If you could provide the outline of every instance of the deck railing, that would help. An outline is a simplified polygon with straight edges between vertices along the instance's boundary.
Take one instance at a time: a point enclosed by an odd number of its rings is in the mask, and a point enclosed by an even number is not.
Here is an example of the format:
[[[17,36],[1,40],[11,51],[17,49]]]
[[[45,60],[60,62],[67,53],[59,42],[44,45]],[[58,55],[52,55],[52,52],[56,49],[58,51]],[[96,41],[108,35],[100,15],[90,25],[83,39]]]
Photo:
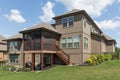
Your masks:
[[[57,55],[62,59],[63,59],[63,61],[67,64],[69,64],[70,58],[71,57],[67,54],[61,49],[57,46],[56,47],[57,51]]]

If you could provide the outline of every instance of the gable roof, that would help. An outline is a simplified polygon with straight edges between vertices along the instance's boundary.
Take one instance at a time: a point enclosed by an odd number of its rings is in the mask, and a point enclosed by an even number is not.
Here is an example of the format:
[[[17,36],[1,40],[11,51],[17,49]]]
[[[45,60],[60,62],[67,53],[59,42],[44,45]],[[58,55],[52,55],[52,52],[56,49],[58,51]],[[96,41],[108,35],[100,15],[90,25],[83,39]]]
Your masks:
[[[22,34],[18,33],[20,34],[17,34],[7,38],[8,39],[4,39],[4,41],[14,40],[18,39],[22,39]]]
[[[7,39],[1,35],[0,36],[0,43],[6,43],[6,42],[2,40]]]
[[[87,13],[85,10],[73,9],[73,10],[65,13],[61,15],[54,17],[52,18],[56,20],[57,19],[62,18],[60,17],[65,17],[66,15],[79,14],[81,13],[82,14],[89,20],[92,24],[93,25],[102,33],[101,29],[97,26],[97,25]]]
[[[58,31],[52,26],[47,23],[41,22],[43,23],[38,24],[27,29],[19,32],[22,33],[29,31],[40,29],[44,29],[57,33],[62,34]]]

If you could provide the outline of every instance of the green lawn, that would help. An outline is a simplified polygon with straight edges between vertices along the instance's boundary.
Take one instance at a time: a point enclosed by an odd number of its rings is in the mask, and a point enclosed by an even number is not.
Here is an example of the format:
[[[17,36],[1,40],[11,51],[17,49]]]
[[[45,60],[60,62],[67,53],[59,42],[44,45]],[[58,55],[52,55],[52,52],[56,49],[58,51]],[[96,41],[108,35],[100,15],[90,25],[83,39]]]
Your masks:
[[[55,67],[51,69],[37,73],[33,72],[20,72],[16,73],[12,72],[7,72],[2,70],[2,66],[0,69],[0,80],[120,80],[120,60],[113,60],[115,61],[104,62],[103,64],[95,66],[61,66]]]

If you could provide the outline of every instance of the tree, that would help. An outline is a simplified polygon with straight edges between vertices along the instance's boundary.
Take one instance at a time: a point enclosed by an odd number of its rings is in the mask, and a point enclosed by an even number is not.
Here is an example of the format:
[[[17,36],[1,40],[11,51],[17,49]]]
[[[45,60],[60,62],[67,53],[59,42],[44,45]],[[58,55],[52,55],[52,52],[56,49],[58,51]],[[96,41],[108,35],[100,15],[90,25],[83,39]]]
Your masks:
[[[120,57],[119,58],[120,53],[120,48],[118,47],[116,47],[115,50],[115,56],[118,60]]]

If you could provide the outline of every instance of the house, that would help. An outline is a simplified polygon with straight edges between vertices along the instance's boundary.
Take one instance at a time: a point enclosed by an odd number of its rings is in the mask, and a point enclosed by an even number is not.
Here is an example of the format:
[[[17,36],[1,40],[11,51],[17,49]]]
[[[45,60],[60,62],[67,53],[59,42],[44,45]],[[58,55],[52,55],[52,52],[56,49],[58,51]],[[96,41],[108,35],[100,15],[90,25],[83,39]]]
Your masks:
[[[76,64],[83,64],[86,60],[89,56],[90,58],[91,53],[100,53],[111,52],[115,52],[115,47],[116,41],[113,39],[104,34],[101,30],[91,18],[86,12],[87,11],[83,10],[73,9],[73,10],[64,14],[57,16],[53,18],[55,21],[55,26],[56,30],[60,31],[62,34],[62,35],[60,39],[61,42],[60,47],[64,52],[70,55],[70,62]]]
[[[23,61],[22,55],[23,57],[22,53],[23,49],[22,51],[22,43],[23,45],[22,40],[22,34],[18,34],[14,35],[6,39],[3,40],[7,42],[7,49],[8,61],[8,65],[22,65],[22,61],[23,63],[22,59]]]
[[[21,33],[23,37],[19,39],[21,42],[22,46],[21,53],[20,53],[22,56],[22,60],[21,60],[24,67],[28,67],[28,66],[32,67],[32,70],[39,69],[43,70],[43,69],[53,65],[56,64],[68,64],[79,65],[83,65],[88,58],[89,58],[91,54],[104,53],[110,53],[115,52],[115,47],[116,41],[102,32],[101,30],[86,12],[85,10],[81,10],[75,9],[64,14],[52,18],[55,20],[55,24],[50,25],[50,24],[45,23],[41,23],[33,26],[27,29],[20,31],[20,35]],[[9,40],[8,38],[8,47],[9,45],[9,41],[11,41],[11,39]],[[16,54],[16,52],[13,53]],[[11,53],[10,51],[9,54]]]
[[[1,35],[0,36],[0,66],[4,64],[7,60],[7,43],[5,41],[1,41],[6,38]]]

